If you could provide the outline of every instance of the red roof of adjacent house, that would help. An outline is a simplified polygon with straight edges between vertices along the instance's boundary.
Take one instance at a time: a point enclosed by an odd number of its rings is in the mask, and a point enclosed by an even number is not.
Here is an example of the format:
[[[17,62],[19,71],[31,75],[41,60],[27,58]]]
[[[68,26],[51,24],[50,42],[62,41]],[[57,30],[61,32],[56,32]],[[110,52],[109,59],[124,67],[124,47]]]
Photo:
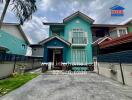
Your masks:
[[[99,44],[100,49],[101,48],[105,48],[118,45],[125,43],[132,42],[132,33],[130,33],[125,35],[124,35],[120,37],[107,41],[105,41]]]
[[[94,47],[95,46],[98,45],[103,42],[106,41],[113,40],[109,37],[102,37],[104,38],[100,38],[95,41],[92,43]]]

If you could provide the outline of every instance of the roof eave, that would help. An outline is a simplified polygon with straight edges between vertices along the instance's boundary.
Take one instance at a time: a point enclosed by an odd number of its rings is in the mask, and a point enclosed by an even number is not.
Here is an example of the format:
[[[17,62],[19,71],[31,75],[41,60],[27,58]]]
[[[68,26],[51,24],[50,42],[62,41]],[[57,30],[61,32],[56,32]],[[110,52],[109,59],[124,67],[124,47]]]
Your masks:
[[[52,22],[54,23],[43,22],[43,25],[60,25],[64,26],[66,24],[62,23],[56,23]]]
[[[61,38],[56,36],[51,36],[53,37],[50,37],[46,39],[39,42],[40,45],[42,45],[55,38],[56,38],[63,42],[69,46],[71,45],[71,43]]]
[[[85,20],[92,23],[95,21],[93,19],[84,14],[79,11],[76,12],[67,17],[63,19],[63,23],[65,23],[69,21],[73,18],[77,16],[84,17]]]
[[[20,24],[18,26],[19,31],[20,29],[21,34],[26,41],[29,46],[30,44],[30,43],[27,37]]]

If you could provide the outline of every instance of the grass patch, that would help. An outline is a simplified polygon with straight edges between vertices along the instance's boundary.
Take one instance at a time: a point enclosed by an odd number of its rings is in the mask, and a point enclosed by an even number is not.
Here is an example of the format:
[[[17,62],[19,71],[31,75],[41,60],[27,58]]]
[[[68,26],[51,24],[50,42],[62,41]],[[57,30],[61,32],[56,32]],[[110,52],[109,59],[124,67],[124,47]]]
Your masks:
[[[2,80],[0,80],[0,96],[2,96],[15,89],[21,86],[30,80],[38,76],[37,74],[25,73],[26,74],[21,75],[23,74],[18,74],[14,75],[9,78]]]

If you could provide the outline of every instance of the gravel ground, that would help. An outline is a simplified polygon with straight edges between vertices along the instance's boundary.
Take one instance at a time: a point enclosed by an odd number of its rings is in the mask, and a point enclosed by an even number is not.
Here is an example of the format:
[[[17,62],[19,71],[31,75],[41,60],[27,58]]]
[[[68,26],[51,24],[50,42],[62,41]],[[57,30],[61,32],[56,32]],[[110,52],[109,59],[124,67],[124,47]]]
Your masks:
[[[0,98],[0,100],[132,100],[132,87],[124,86],[117,82],[102,76],[100,76],[95,73],[86,73],[88,72],[80,73],[68,73],[60,72],[59,74],[54,72],[48,72],[45,74],[43,74],[32,80],[26,84],[19,88]]]

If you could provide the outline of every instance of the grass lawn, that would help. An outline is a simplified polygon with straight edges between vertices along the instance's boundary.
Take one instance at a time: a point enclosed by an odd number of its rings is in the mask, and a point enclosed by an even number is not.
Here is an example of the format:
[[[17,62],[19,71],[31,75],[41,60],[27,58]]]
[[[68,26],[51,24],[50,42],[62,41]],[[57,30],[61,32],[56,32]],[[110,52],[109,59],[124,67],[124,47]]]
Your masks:
[[[0,96],[4,95],[13,90],[21,86],[30,80],[38,76],[37,74],[26,73],[22,75],[20,74],[18,74],[6,79],[2,80],[0,80]]]

